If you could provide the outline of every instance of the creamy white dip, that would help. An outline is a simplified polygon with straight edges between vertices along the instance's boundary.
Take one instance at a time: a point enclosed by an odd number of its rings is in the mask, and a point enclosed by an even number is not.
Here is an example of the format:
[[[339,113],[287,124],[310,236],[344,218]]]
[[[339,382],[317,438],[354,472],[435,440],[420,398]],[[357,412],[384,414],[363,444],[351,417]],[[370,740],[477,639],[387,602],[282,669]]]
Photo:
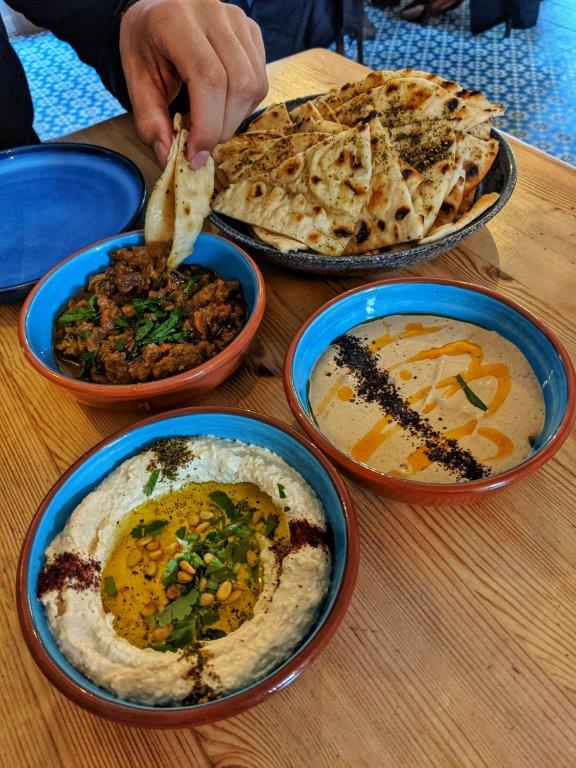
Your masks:
[[[67,586],[49,591],[41,597],[50,627],[59,646],[71,663],[94,682],[123,698],[148,705],[178,702],[189,697],[201,683],[220,696],[258,680],[283,662],[308,633],[315,620],[328,589],[331,569],[330,556],[326,547],[306,544],[286,554],[281,561],[271,546],[264,542],[260,554],[264,571],[263,586],[251,618],[224,638],[200,642],[198,651],[161,651],[137,647],[115,633],[113,615],[104,611],[99,588],[77,589]],[[152,452],[147,451],[124,462],[78,505],[64,529],[53,541],[46,552],[48,565],[58,553],[72,552],[96,562],[103,569],[115,543],[117,527],[128,512],[141,504],[192,482],[253,483],[276,501],[280,485],[283,489],[282,506],[289,521],[305,520],[324,531],[326,527],[322,506],[302,476],[277,455],[264,448],[232,441],[207,437],[188,440],[194,458],[178,469],[175,481],[159,479],[150,497],[144,494]]]
[[[515,345],[497,333],[466,322],[430,315],[396,315],[377,319],[353,328],[346,336],[356,339],[374,362],[379,373],[387,372],[392,386],[408,408],[420,415],[421,430],[407,427],[390,408],[391,398],[378,400],[378,392],[385,392],[385,383],[376,376],[369,376],[344,361],[338,343],[330,346],[317,361],[310,380],[309,399],[313,415],[321,431],[338,447],[356,460],[380,472],[424,482],[453,482],[477,478],[459,468],[467,460],[465,455],[452,456],[453,462],[431,459],[429,447],[435,444],[444,455],[450,450],[447,440],[456,440],[457,449],[471,454],[485,475],[499,473],[520,463],[531,453],[533,440],[541,433],[544,417],[544,403],[541,388],[527,359]]]

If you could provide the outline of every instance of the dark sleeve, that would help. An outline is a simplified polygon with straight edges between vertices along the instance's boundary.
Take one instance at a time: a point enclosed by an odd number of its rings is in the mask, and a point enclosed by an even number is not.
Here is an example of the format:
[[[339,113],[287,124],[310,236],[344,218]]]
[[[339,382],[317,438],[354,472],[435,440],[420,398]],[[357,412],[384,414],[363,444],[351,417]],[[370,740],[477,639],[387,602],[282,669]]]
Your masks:
[[[120,102],[125,109],[131,109],[119,52],[119,35],[121,16],[124,7],[128,5],[128,0],[8,0],[8,4],[36,25],[49,30],[59,38],[72,46],[82,61],[91,66],[97,71],[105,86]]]

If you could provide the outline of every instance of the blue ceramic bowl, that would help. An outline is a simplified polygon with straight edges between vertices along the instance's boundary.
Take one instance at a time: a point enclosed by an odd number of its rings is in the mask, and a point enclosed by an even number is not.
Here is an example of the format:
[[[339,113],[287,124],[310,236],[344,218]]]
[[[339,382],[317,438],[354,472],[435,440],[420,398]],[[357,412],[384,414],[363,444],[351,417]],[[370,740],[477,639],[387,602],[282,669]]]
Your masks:
[[[89,277],[109,267],[111,251],[121,247],[131,247],[144,244],[143,231],[137,231],[106,239],[78,252],[61,262],[40,281],[26,299],[21,311],[19,325],[19,340],[26,358],[40,373],[57,385],[73,393],[78,400],[95,406],[166,406],[184,402],[217,386],[237,368],[246,352],[261,322],[265,305],[265,290],[263,278],[256,264],[241,248],[218,236],[206,233],[200,233],[191,255],[183,263],[196,263],[208,267],[226,279],[237,279],[241,283],[248,311],[246,324],[238,336],[220,353],[200,366],[160,380],[128,385],[108,385],[91,383],[70,377],[61,372],[54,357],[52,344],[53,324],[68,300],[85,285]]]
[[[288,350],[284,366],[284,386],[289,403],[300,424],[316,444],[357,481],[379,494],[416,504],[460,504],[521,479],[539,467],[553,455],[567,438],[575,418],[576,385],[574,368],[565,349],[552,333],[535,317],[513,301],[486,288],[452,281],[405,278],[384,281],[362,286],[346,293],[325,304],[299,329]],[[319,431],[312,416],[307,391],[311,372],[318,358],[337,336],[360,324],[386,315],[403,314],[420,314],[424,312],[449,317],[476,324],[497,332],[515,344],[528,359],[542,388],[545,404],[545,424],[530,456],[518,466],[495,476],[460,484],[432,484],[392,477],[370,469],[342,452]]]
[[[335,632],[346,611],[355,583],[358,561],[358,536],[355,516],[349,495],[339,475],[319,451],[303,437],[280,422],[260,415],[235,409],[184,409],[146,420],[120,433],[92,449],[66,472],[43,501],[28,530],[19,560],[17,582],[19,616],[24,637],[35,660],[43,672],[58,689],[81,706],[105,717],[138,726],[166,728],[196,725],[231,716],[257,703],[294,680],[320,652]],[[235,693],[203,705],[166,707],[143,706],[119,698],[98,687],[75,669],[60,651],[50,631],[43,607],[37,597],[38,576],[45,561],[44,551],[56,534],[61,531],[75,507],[116,467],[126,459],[144,449],[150,442],[169,437],[203,435],[239,440],[268,448],[282,457],[305,478],[323,505],[331,539],[333,566],[330,589],[315,626],[289,659],[262,680]]]

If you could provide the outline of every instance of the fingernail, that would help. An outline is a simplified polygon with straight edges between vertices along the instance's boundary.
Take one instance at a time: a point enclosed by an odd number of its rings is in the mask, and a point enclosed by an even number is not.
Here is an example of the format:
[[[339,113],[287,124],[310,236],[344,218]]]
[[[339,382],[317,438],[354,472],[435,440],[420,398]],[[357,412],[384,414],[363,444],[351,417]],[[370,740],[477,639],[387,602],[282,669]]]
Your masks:
[[[191,167],[196,170],[204,166],[208,158],[210,153],[207,151],[200,151],[195,155],[190,162]]]
[[[164,143],[160,139],[153,143],[153,148],[158,160],[162,166],[166,165],[168,153],[168,149]]]

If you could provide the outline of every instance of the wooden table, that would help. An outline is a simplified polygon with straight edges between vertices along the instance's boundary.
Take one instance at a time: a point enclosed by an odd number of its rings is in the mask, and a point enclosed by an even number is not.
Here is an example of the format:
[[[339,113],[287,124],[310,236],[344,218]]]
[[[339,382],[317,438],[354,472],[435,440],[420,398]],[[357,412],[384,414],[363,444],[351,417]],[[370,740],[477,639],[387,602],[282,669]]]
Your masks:
[[[3,306],[0,311],[2,462],[0,481],[2,503],[1,548],[2,619],[0,623],[1,765],[14,766],[139,766],[252,766],[260,768],[409,767],[567,768],[576,766],[576,442],[573,437],[544,469],[517,487],[467,508],[432,509],[387,502],[351,485],[362,534],[361,566],[355,596],[341,628],[324,654],[297,682],[258,707],[220,724],[172,732],[141,731],[103,721],[75,707],[50,686],[31,660],[20,634],[13,600],[16,559],[27,526],[41,498],[71,462],[98,441],[137,419],[137,414],[119,415],[82,406],[37,375],[24,361],[15,336],[19,306]],[[514,140],[520,179],[511,201],[489,226],[466,240],[462,247],[405,274],[470,280],[497,289],[536,312],[575,355],[574,320],[576,289],[576,170]],[[280,382],[285,348],[299,324],[326,300],[366,279],[327,279],[299,275],[261,263],[268,287],[268,306],[261,330],[245,366],[230,380],[198,404],[237,405],[264,411],[294,425]],[[269,102],[312,93],[363,75],[363,66],[317,49],[271,65]],[[81,132],[71,138],[116,148],[136,161],[151,184],[159,172],[150,151],[137,140],[131,118],[125,115]]]

